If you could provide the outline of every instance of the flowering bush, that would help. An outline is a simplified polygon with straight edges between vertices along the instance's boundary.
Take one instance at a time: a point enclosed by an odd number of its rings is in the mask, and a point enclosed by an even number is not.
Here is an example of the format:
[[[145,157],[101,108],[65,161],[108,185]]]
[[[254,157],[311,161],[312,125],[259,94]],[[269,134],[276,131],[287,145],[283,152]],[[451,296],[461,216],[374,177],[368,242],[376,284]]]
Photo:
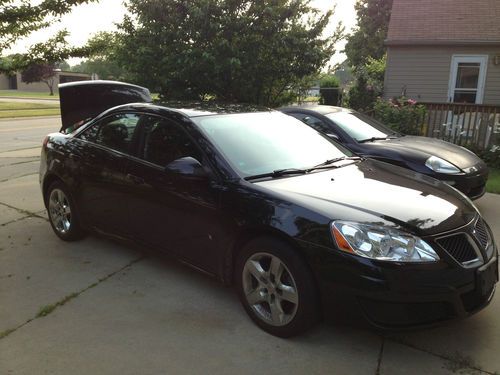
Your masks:
[[[425,106],[418,104],[415,100],[402,97],[388,100],[378,98],[374,105],[374,117],[383,123],[396,131],[410,135],[422,135],[422,127],[426,113],[427,112]]]

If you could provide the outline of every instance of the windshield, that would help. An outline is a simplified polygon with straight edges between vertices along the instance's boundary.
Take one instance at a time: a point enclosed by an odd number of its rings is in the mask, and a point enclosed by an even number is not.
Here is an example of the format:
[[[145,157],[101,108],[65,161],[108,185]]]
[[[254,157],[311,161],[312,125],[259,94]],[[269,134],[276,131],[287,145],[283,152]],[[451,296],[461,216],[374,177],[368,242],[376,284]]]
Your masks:
[[[357,141],[361,141],[373,138],[386,138],[391,135],[395,135],[396,133],[375,120],[363,114],[354,112],[337,112],[328,114],[325,116],[332,120],[343,130],[350,136]]]
[[[243,177],[266,173],[281,169],[296,168],[307,168],[330,159],[353,155],[350,151],[335,143],[295,118],[278,112],[262,112],[258,113],[251,113],[196,117],[192,119],[200,128],[225,157],[235,170]]]

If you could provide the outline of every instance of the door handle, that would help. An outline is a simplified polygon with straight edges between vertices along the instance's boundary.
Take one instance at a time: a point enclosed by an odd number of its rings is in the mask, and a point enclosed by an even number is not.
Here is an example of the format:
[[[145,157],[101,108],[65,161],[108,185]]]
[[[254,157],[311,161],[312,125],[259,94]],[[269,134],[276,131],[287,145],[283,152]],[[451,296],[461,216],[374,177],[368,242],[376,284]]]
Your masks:
[[[131,174],[127,174],[126,177],[129,181],[133,182],[134,184],[141,185],[145,183],[145,180],[142,178]]]

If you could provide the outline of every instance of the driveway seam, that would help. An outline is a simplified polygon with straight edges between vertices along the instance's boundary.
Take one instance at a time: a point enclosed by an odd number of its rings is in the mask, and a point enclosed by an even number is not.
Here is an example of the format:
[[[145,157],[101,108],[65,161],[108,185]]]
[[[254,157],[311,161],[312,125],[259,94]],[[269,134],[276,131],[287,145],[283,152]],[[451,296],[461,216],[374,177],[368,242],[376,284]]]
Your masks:
[[[447,361],[456,364],[460,364],[460,362],[455,359],[445,355],[435,353],[427,349],[421,348],[412,344],[397,339],[391,338],[387,339],[393,342],[410,348],[416,350],[420,351],[433,356]],[[480,368],[476,366],[471,364],[467,364],[462,367],[462,369],[468,369],[478,371],[490,375],[498,375],[498,372],[491,372]],[[460,372],[458,371],[452,371],[455,372]]]
[[[0,340],[5,338],[14,332],[30,323],[35,320],[42,318],[50,314],[57,309],[65,304],[78,297],[85,292],[95,287],[109,279],[115,275],[137,263],[145,259],[146,257],[145,255],[141,255],[141,256],[131,261],[125,265],[101,278],[100,278],[95,282],[91,284],[77,292],[72,293],[66,296],[60,300],[52,304],[43,306],[36,314],[33,318],[31,318],[19,325],[14,328],[7,329],[0,333]]]

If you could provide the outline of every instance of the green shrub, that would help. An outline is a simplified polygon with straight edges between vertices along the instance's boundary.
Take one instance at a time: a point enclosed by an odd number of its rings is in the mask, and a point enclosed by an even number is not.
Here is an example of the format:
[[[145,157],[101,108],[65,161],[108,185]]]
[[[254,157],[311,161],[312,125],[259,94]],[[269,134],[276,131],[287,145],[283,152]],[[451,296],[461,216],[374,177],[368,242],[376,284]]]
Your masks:
[[[341,100],[342,94],[340,87],[340,81],[336,76],[329,74],[323,76],[320,80],[320,94],[319,103],[326,105],[339,105]]]
[[[484,161],[491,168],[500,170],[500,146],[494,146],[488,150],[482,150],[476,147],[472,146],[466,147],[473,152]]]
[[[374,108],[374,117],[383,123],[396,131],[409,135],[422,135],[422,124],[426,114],[426,110],[425,106],[419,104],[415,101],[411,99],[401,98],[397,98],[389,100],[384,100],[379,98],[375,101]]]

